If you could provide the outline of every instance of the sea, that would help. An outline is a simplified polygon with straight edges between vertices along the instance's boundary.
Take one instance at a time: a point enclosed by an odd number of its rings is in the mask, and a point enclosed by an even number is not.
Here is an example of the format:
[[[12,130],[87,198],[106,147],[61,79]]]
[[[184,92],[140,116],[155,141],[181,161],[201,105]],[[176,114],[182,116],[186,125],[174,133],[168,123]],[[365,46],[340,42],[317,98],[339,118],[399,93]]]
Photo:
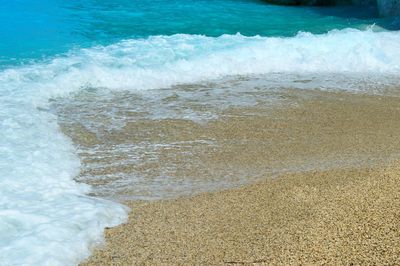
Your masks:
[[[307,89],[305,83],[314,88],[348,90],[355,93],[379,93],[379,88],[387,86],[395,88],[400,86],[400,35],[398,18],[380,18],[375,6],[299,7],[274,6],[259,0],[17,0],[10,1],[0,0],[0,265],[76,265],[89,256],[94,247],[102,243],[104,229],[126,222],[129,210],[113,196],[113,186],[107,186],[107,196],[100,198],[86,180],[80,178],[84,163],[79,155],[83,148],[86,153],[97,154],[95,149],[78,146],[65,132],[68,128],[68,121],[77,120],[94,134],[99,127],[119,128],[124,122],[122,117],[113,117],[115,109],[107,100],[112,99],[151,119],[182,118],[200,122],[214,117],[203,117],[195,110],[162,104],[162,97],[175,97],[182,86],[191,86],[190,94],[179,95],[192,102],[201,98],[208,104],[222,106],[228,102],[240,105],[243,99],[235,94],[235,89],[242,90],[251,87],[252,81],[264,82],[263,89],[285,87]],[[213,97],[201,93],[204,85],[221,87],[221,84],[237,84],[223,87],[226,94]],[[168,179],[151,181],[168,187]],[[111,147],[122,152],[127,146],[119,145]],[[151,192],[155,199],[160,192],[159,187]],[[96,119],[102,115],[107,118],[108,123]],[[151,185],[143,181],[140,185],[145,187]],[[72,106],[73,112],[64,111]],[[86,179],[95,178],[88,173]]]

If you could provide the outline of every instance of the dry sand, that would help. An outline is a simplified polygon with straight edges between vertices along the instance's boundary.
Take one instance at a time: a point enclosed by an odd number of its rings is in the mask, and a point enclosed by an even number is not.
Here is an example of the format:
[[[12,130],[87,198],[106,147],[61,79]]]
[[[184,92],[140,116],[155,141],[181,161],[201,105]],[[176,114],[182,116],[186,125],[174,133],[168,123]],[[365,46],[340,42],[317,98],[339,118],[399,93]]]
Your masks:
[[[400,264],[400,164],[389,160],[397,157],[400,146],[400,102],[398,97],[357,95],[341,93],[287,91],[286,97],[293,97],[292,105],[266,110],[259,106],[250,108],[226,110],[219,119],[204,125],[199,125],[184,121],[148,121],[129,124],[120,135],[113,136],[113,141],[120,141],[129,138],[128,132],[145,128],[145,132],[163,132],[157,136],[176,139],[211,138],[218,142],[218,147],[199,149],[192,157],[208,170],[223,168],[233,172],[240,168],[243,172],[258,173],[265,171],[262,180],[248,186],[219,192],[205,193],[193,197],[151,202],[135,201],[125,202],[132,210],[128,224],[106,230],[106,245],[95,253],[82,265],[189,264],[282,264]],[[206,178],[200,170],[193,170],[189,167],[176,168],[177,177],[190,176],[199,180]],[[183,164],[185,156],[177,152],[176,156],[168,157],[158,164],[174,162],[178,166]],[[269,168],[286,169],[278,178],[271,179]]]
[[[400,264],[400,169],[396,167],[376,170],[366,170],[353,169],[288,175],[274,180],[270,180],[235,190],[200,195],[192,198],[147,203],[143,202],[134,202],[128,203],[132,210],[129,223],[106,231],[107,244],[104,249],[96,252],[85,265],[134,265],[138,264],[157,265],[164,264],[168,265],[183,264],[191,265],[244,264],[255,263],[281,265],[295,264],[396,265]]]

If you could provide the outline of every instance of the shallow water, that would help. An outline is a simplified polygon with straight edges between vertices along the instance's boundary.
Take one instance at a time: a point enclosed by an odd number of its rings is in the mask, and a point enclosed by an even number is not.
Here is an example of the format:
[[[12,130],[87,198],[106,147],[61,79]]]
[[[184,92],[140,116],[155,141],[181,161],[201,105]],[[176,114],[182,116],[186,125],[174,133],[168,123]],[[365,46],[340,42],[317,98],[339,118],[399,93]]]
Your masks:
[[[279,85],[263,76],[241,77],[189,85],[176,86],[172,88],[147,92],[129,92],[87,91],[76,94],[73,98],[56,100],[50,109],[59,116],[58,120],[64,133],[71,138],[79,148],[78,153],[83,163],[82,171],[76,180],[93,185],[92,195],[115,200],[149,200],[171,198],[230,188],[285,173],[339,167],[356,167],[388,162],[398,157],[397,144],[393,139],[397,134],[388,137],[386,132],[396,132],[399,123],[389,124],[398,109],[396,87],[379,85],[373,90],[371,82],[362,83],[357,79],[336,75],[337,81],[346,80],[346,89],[329,88],[329,82],[325,82],[325,87],[318,86],[322,77],[292,76],[291,82],[286,74],[286,82]],[[378,123],[383,115],[389,125],[382,126]],[[380,107],[388,110],[388,116]],[[359,140],[352,139],[355,135]]]

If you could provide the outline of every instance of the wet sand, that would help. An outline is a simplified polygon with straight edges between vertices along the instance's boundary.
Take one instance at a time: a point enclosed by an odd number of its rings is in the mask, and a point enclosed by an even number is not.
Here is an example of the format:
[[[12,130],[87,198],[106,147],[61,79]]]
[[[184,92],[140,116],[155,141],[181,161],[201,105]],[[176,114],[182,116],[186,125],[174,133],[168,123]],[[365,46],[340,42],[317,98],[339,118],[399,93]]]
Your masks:
[[[220,109],[208,103],[213,99],[205,99],[203,105],[177,97],[166,97],[163,101],[168,106],[179,106],[183,109],[191,109],[192,113],[195,106],[202,113],[214,113],[217,119],[197,121],[181,118],[151,119],[131,112],[127,107],[141,104],[135,98],[123,95],[114,100],[103,102],[93,96],[91,102],[71,107],[64,117],[70,118],[87,113],[88,119],[74,120],[63,126],[65,134],[71,137],[78,147],[83,167],[78,181],[90,184],[94,189],[92,195],[118,200],[165,199],[236,187],[288,172],[295,172],[319,169],[321,170],[347,166],[366,166],[380,164],[399,157],[400,105],[397,97],[360,95],[290,89],[267,94],[262,90],[253,93],[258,102],[251,106]],[[116,120],[126,120],[117,127],[111,123]],[[90,125],[99,125],[97,129],[88,128],[81,120]],[[118,117],[107,117],[104,113],[118,113]],[[264,99],[279,99],[271,105]]]
[[[287,101],[283,105],[270,108],[260,105],[242,108],[231,108],[220,112],[218,119],[201,124],[183,120],[143,120],[127,123],[122,130],[107,137],[109,142],[133,142],[145,138],[156,142],[167,140],[172,143],[191,143],[195,140],[212,140],[215,145],[175,147],[159,151],[158,161],[146,166],[140,170],[158,172],[161,166],[169,165],[174,179],[182,180],[189,177],[194,185],[208,179],[210,185],[216,184],[213,191],[248,184],[244,187],[169,200],[151,201],[126,201],[132,210],[128,224],[106,230],[106,245],[95,252],[84,265],[183,264],[324,264],[400,264],[400,250],[400,166],[396,161],[400,147],[400,102],[398,97],[312,91],[287,90],[279,95]],[[71,129],[68,134],[79,143],[79,136]],[[127,164],[123,169],[130,171],[137,166]],[[233,186],[219,186],[218,179]],[[132,193],[132,188],[126,186],[127,193]],[[203,191],[194,189],[194,193]]]

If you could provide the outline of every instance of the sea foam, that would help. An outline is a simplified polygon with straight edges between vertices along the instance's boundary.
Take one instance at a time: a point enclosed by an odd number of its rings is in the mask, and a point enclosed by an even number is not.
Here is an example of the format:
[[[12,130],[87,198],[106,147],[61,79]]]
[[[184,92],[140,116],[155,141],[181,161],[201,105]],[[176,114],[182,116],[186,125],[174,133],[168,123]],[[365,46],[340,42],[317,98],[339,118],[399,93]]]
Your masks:
[[[361,74],[379,79],[387,75],[397,75],[400,71],[400,32],[378,32],[347,29],[320,35],[302,33],[290,38],[266,37],[247,37],[240,35],[224,35],[216,38],[196,35],[155,36],[144,39],[127,40],[108,46],[101,46],[71,51],[65,55],[24,66],[8,68],[0,71],[0,265],[74,265],[89,255],[91,247],[101,241],[104,227],[117,225],[126,219],[127,209],[119,204],[85,196],[91,188],[72,179],[79,174],[80,164],[72,142],[61,133],[55,116],[47,110],[50,98],[64,97],[83,88],[104,87],[113,90],[142,90],[168,87],[185,83],[191,83],[233,75],[245,75],[277,73],[312,73],[316,74],[337,73]]]

